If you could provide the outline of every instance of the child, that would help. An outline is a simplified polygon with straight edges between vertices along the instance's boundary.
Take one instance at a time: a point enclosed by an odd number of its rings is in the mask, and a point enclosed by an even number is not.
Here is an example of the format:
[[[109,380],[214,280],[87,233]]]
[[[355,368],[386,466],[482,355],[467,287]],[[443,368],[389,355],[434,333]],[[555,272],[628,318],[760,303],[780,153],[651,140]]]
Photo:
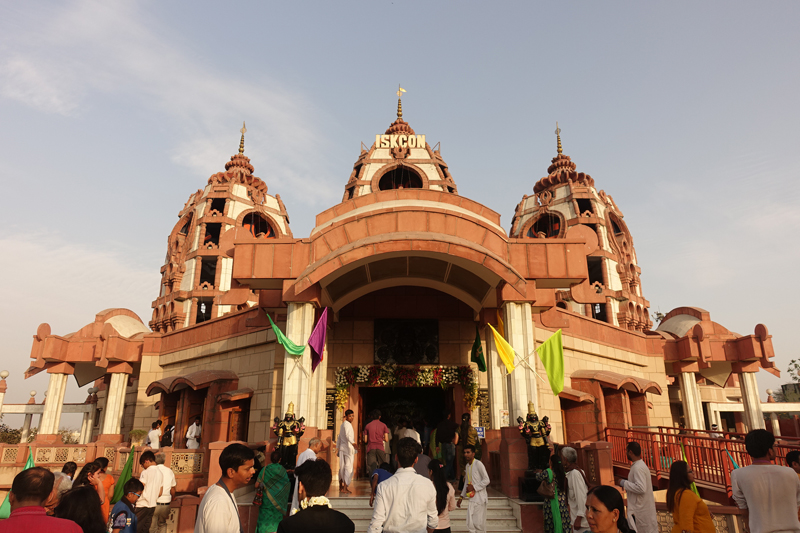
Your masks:
[[[124,488],[124,494],[121,500],[115,504],[111,512],[108,531],[112,533],[136,533],[137,529],[137,520],[135,510],[135,505],[145,487],[138,479],[132,478],[125,483]]]

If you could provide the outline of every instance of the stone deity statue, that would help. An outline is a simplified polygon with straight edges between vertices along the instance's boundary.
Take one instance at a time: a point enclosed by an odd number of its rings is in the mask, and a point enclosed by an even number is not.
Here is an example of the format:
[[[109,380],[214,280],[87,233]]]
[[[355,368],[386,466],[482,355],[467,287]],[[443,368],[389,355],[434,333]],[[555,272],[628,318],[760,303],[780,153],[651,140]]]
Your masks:
[[[283,421],[276,417],[272,429],[274,433],[278,438],[278,449],[281,454],[280,464],[287,470],[293,470],[296,464],[298,444],[300,438],[305,433],[304,416],[295,421],[294,410],[294,404],[290,401]]]
[[[528,470],[543,470],[549,468],[549,461],[550,451],[548,445],[548,439],[551,429],[548,421],[548,417],[544,417],[541,421],[537,416],[533,402],[528,402],[528,412],[526,421],[521,417],[517,418],[520,433],[526,441],[528,445]]]

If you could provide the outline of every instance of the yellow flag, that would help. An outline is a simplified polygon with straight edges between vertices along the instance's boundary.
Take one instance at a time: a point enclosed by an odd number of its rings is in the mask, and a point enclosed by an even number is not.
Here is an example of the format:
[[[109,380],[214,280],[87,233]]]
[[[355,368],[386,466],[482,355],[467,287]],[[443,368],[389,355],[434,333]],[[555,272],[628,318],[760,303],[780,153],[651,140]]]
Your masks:
[[[505,365],[509,373],[513,372],[515,368],[515,364],[514,363],[516,354],[514,350],[498,332],[489,324],[488,324],[491,329],[497,350],[500,358]]]
[[[562,337],[562,331],[560,329],[549,338],[536,349],[546,371],[549,383],[553,392],[556,397],[564,388],[564,359]]]
[[[506,334],[503,319],[499,309],[496,309],[496,314],[498,326],[499,331],[504,335]]]

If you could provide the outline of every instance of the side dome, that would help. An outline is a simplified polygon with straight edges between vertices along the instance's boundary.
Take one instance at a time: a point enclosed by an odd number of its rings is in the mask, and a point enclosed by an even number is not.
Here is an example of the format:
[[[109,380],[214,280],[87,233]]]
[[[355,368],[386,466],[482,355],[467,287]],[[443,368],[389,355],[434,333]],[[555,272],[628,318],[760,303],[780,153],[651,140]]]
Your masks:
[[[192,194],[178,215],[179,220],[169,235],[166,260],[161,269],[162,276],[159,297],[152,303],[153,313],[149,325],[153,331],[165,333],[219,317],[240,307],[248,307],[257,303],[257,297],[252,294],[247,302],[237,306],[221,304],[220,297],[232,288],[232,260],[220,247],[220,237],[231,228],[242,228],[246,239],[248,232],[252,239],[292,238],[288,213],[279,195],[271,196],[265,183],[253,174],[254,168],[248,157],[244,155],[244,129],[243,127],[239,150],[225,165],[225,172],[218,172],[209,178],[205,188]]]
[[[547,170],[549,174],[535,183],[533,196],[525,195],[514,212],[510,237],[538,239],[575,237],[587,240],[587,263],[589,278],[584,284],[556,293],[558,306],[626,329],[644,332],[652,327],[649,311],[649,303],[642,294],[639,268],[631,234],[623,219],[623,214],[610,195],[596,189],[594,180],[587,174],[576,171],[577,167],[570,157],[563,154],[559,129],[557,129],[557,153]]]
[[[457,188],[451,174],[438,149],[434,150],[426,141],[426,136],[417,134],[403,118],[401,101],[398,99],[397,119],[388,127],[384,134],[377,134],[374,144],[367,150],[362,147],[361,153],[354,166],[344,192],[343,201],[385,190],[418,188],[457,194]]]

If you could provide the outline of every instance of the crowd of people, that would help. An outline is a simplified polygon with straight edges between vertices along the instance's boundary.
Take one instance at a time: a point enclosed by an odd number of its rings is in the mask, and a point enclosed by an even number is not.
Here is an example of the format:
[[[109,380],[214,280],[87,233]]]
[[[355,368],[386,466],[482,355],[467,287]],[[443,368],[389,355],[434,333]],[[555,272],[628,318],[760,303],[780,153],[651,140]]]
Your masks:
[[[431,436],[430,452],[425,454],[420,433],[402,422],[390,457],[381,443],[387,442],[388,429],[380,420],[377,412],[365,430],[373,511],[369,533],[450,532],[450,512],[466,504],[469,533],[486,532],[489,476],[478,456],[477,435],[470,435],[468,417],[453,430],[447,418],[441,427],[444,443]],[[165,455],[148,449],[140,454],[141,474],[118,487],[108,470],[109,462],[103,456],[79,469],[74,462],[67,462],[59,473],[38,466],[21,471],[14,479],[9,497],[12,515],[0,523],[0,531],[12,533],[62,532],[71,533],[164,533],[176,487],[175,475],[165,464]],[[344,514],[331,508],[327,495],[333,479],[330,464],[317,457],[326,444],[314,437],[289,474],[281,464],[280,449],[257,463],[254,451],[243,443],[228,444],[218,459],[223,476],[206,491],[196,513],[195,533],[244,533],[234,492],[250,484],[257,470],[254,505],[260,506],[255,533],[355,532],[355,524]],[[626,452],[631,465],[628,477],[610,485],[591,486],[578,464],[578,452],[571,447],[554,446],[547,469],[535,473],[543,503],[545,533],[659,533],[651,472],[642,458],[642,447],[634,441],[627,443]],[[733,499],[743,512],[749,533],[800,532],[800,452],[794,451],[786,455],[788,467],[775,465],[775,437],[765,429],[748,432],[744,444],[753,464],[731,472]],[[709,508],[696,492],[694,472],[686,461],[672,462],[665,504],[673,519],[672,533],[714,533],[715,525]],[[337,443],[340,460],[339,493],[350,492],[355,442],[352,411],[346,412]],[[446,451],[431,459],[431,450],[449,448],[459,446],[461,475],[455,470],[455,457]],[[153,434],[152,440],[160,443],[162,435]]]

